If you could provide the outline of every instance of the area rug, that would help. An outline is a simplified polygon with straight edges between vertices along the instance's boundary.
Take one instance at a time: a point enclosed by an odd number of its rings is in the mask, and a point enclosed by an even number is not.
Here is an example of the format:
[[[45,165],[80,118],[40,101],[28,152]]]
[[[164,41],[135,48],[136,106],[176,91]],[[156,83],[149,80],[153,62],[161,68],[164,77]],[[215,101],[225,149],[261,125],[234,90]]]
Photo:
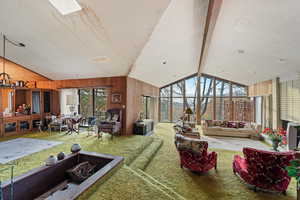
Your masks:
[[[3,142],[0,142],[0,153],[1,151],[0,158],[0,162],[1,164],[5,164],[9,162],[40,151],[53,147],[57,145],[62,144],[62,142],[53,141],[36,139],[26,138],[18,138],[16,139],[15,139]]]
[[[221,149],[235,151],[243,151],[241,150],[245,147],[249,147],[262,150],[271,151],[271,147],[261,142],[262,141],[253,140],[245,138],[241,138],[223,137],[215,137],[201,136],[201,140],[209,141],[208,142],[209,146],[211,148],[217,149]]]

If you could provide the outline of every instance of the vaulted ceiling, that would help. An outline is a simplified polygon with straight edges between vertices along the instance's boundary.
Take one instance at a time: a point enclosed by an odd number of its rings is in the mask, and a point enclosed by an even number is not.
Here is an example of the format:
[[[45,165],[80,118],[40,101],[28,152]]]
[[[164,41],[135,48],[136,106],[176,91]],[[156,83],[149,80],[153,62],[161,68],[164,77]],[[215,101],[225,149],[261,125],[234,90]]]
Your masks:
[[[26,44],[26,48],[7,47],[7,57],[11,60],[28,68],[55,80],[59,79],[80,78],[98,77],[119,76],[128,74],[133,64],[151,35],[154,29],[171,0],[157,0],[153,1],[145,0],[132,0],[128,1],[112,0],[79,0],[78,2],[83,9],[69,15],[62,15],[52,6],[48,0],[40,0],[42,1],[30,0],[23,1],[17,0],[1,0],[0,11],[0,32],[4,33],[10,38],[20,41]],[[2,47],[0,52],[2,56]]]
[[[300,68],[300,58],[299,54],[300,44],[300,1],[296,0],[224,0],[220,11],[212,37],[212,40],[207,53],[206,61],[202,69],[203,72],[245,84],[250,84],[278,77],[282,80],[299,78]]]
[[[200,54],[208,6],[208,0],[172,0],[158,24],[145,47],[133,66],[130,76],[152,83],[152,84],[162,86],[195,73],[198,71]]]
[[[77,0],[83,10],[63,16],[46,0],[41,1],[31,0],[22,1],[18,0],[2,0],[0,7],[0,32],[5,34],[10,38],[26,43],[26,48],[7,47],[7,57],[11,60],[52,79],[57,80],[63,79],[118,76],[130,76],[160,87],[174,81],[197,72],[198,68],[208,4],[208,0],[132,0],[128,1],[108,0]],[[298,50],[300,46],[300,21],[299,14],[300,2],[296,0],[223,0],[216,24],[207,46],[201,72],[242,83],[249,84],[270,79],[278,76],[284,79],[298,78],[300,72]],[[0,48],[0,55],[2,55],[2,48]]]

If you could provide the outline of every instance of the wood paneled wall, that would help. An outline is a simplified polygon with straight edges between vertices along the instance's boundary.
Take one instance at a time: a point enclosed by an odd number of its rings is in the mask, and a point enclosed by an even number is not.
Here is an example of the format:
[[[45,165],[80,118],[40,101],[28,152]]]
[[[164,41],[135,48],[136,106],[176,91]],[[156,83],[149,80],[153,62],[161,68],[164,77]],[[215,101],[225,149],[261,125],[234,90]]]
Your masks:
[[[272,80],[268,80],[270,81],[266,81],[262,82],[249,86],[248,92],[249,90],[249,95],[250,97],[259,96],[267,96],[272,94]]]
[[[295,122],[300,123],[300,80],[289,80],[291,81],[287,81],[280,83],[280,118],[283,120]]]
[[[47,81],[37,81],[37,87],[40,88],[50,89],[73,88],[100,87],[108,87],[110,92],[109,97],[108,108],[121,108],[123,112],[123,128],[122,135],[131,135],[133,132],[133,124],[137,119],[142,108],[142,97],[143,95],[155,97],[155,112],[154,114],[156,123],[158,120],[158,104],[159,88],[135,79],[128,77],[108,77],[106,78],[78,79],[63,80]],[[111,93],[119,93],[123,96],[120,104],[111,103]]]
[[[139,115],[139,114],[142,110],[142,95],[155,97],[154,107],[155,105],[154,114],[155,118],[154,120],[156,124],[158,121],[158,105],[159,88],[141,81],[128,77],[127,78],[127,102],[126,111],[127,109],[126,118],[126,133],[128,134],[132,134],[133,132],[133,126],[134,122],[138,119]]]
[[[111,108],[122,108],[123,105],[126,105],[126,77],[104,77],[106,78],[102,78],[80,79],[59,80],[49,81],[38,81],[37,84],[37,88],[51,89],[58,90],[56,89],[71,88],[78,88],[101,87],[105,87],[109,88],[110,93],[109,96],[113,93],[120,93],[122,96],[122,100],[120,104],[112,104],[111,102],[111,98],[110,98],[108,103],[109,103],[108,107]]]
[[[47,81],[38,81],[37,83],[37,87],[40,88],[58,90],[56,89],[71,88],[82,88],[103,87],[107,87],[109,92],[108,97],[108,109],[113,108],[118,108],[122,109],[122,128],[123,126],[122,134],[126,134],[126,82],[126,78],[125,76],[123,77],[108,77],[102,78],[80,79],[59,80]],[[112,103],[111,100],[111,94],[113,93],[119,93],[123,96],[120,103]]]
[[[159,88],[135,79],[128,77],[123,76],[119,77],[92,78],[88,79],[80,79],[58,80],[51,80],[22,66],[12,62],[6,60],[6,72],[10,75],[13,80],[37,81],[36,87],[43,89],[53,89],[53,106],[58,113],[59,111],[59,101],[58,94],[57,90],[65,88],[77,88],[100,87],[107,87],[109,92],[108,108],[121,108],[123,112],[123,126],[122,134],[129,135],[133,133],[133,123],[137,120],[139,113],[142,109],[142,95],[157,97],[159,96]],[[111,93],[119,93],[122,95],[122,99],[120,103],[111,103]],[[158,120],[158,97],[155,100],[155,112],[154,114],[156,123]],[[0,66],[2,66],[2,60],[0,56]]]
[[[22,66],[12,62],[8,60],[6,60],[5,67],[6,65],[6,70],[4,71],[10,75],[12,80],[16,80],[31,81],[45,81],[50,80],[50,79],[28,69]],[[3,59],[4,58],[0,57],[0,63],[1,73],[2,71]]]

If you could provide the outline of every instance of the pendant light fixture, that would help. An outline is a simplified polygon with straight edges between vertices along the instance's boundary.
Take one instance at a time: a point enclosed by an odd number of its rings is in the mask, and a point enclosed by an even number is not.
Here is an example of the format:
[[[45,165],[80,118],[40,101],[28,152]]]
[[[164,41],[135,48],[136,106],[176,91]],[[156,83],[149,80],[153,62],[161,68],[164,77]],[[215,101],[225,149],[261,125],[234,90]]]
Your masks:
[[[8,39],[6,35],[5,34],[1,34],[3,35],[3,71],[4,72],[0,73],[0,78],[1,86],[11,86],[11,78],[8,73],[7,74],[5,70],[6,58],[6,41],[14,45],[14,46],[21,47],[25,47],[25,44]]]

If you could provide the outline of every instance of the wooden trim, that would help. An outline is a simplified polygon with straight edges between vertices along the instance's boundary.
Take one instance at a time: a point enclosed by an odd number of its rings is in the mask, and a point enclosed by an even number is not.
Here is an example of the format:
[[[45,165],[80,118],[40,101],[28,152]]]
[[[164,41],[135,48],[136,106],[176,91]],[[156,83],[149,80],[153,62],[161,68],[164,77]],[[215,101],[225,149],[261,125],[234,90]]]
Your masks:
[[[234,113],[233,108],[232,93],[232,84],[230,84],[230,90],[229,101],[230,105],[229,106],[229,113],[230,111],[229,116],[230,116],[229,119],[232,120],[233,120],[233,111]]]
[[[216,120],[216,80],[214,77],[213,82],[213,120]]]
[[[201,75],[207,77],[212,78],[216,78],[216,80],[218,80],[226,82],[240,86],[247,87],[248,87],[248,86],[234,81],[221,78],[217,76],[209,75],[210,74],[201,73]]]
[[[202,73],[198,76],[202,77],[200,76],[204,76],[208,78],[216,78],[214,79],[218,80],[234,84],[240,86],[244,87],[248,87],[249,86],[240,83],[225,79],[215,76],[203,73]],[[163,86],[158,89],[161,89],[177,83],[193,77],[195,77],[199,74],[198,73],[194,73],[194,74],[188,76],[173,82]]]
[[[160,98],[159,96],[158,103],[158,122],[161,122],[161,103]]]
[[[186,87],[185,82],[186,81],[182,81],[183,93],[183,111],[184,113],[187,108],[186,107],[187,102],[186,95],[186,90],[185,85]]]
[[[173,85],[171,85],[170,88],[171,91],[170,96],[170,122],[173,122]]]
[[[198,80],[197,87],[197,108],[196,112],[197,124],[200,125],[201,123],[201,104],[199,103],[201,99],[201,87],[200,78],[201,77],[197,76],[197,82]]]
[[[197,73],[193,73],[193,74],[178,80],[170,83],[161,87],[160,88],[160,89],[170,86],[179,82],[190,78],[198,76],[197,75]]]

